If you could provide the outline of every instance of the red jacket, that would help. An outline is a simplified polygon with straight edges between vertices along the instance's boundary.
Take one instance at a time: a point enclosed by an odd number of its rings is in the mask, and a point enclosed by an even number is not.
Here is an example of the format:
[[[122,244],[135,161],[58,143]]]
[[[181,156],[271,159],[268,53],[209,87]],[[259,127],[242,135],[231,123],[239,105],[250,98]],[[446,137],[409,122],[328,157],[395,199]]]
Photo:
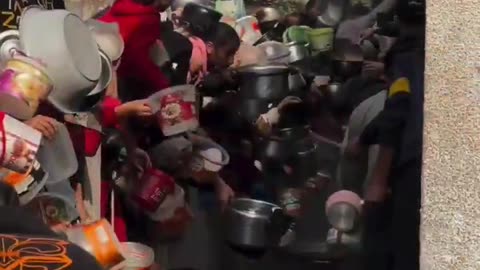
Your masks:
[[[117,22],[125,44],[125,49],[118,72],[119,76],[123,79],[132,79],[142,84],[137,87],[148,89],[135,89],[131,91],[142,91],[143,98],[152,93],[170,86],[168,80],[158,67],[150,59],[149,52],[150,48],[160,36],[160,14],[155,8],[139,4],[131,0],[117,0],[113,6],[100,20],[106,22]]]

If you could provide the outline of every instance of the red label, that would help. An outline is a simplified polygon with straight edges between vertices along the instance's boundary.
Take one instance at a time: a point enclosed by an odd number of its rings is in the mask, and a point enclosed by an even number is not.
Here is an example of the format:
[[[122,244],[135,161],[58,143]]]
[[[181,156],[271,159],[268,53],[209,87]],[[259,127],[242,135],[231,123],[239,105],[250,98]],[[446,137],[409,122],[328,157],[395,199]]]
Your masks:
[[[134,197],[137,202],[142,207],[146,210],[152,212],[156,210],[164,200],[167,195],[173,192],[175,186],[174,181],[170,176],[155,170],[146,173],[142,180],[142,184],[134,195]]]

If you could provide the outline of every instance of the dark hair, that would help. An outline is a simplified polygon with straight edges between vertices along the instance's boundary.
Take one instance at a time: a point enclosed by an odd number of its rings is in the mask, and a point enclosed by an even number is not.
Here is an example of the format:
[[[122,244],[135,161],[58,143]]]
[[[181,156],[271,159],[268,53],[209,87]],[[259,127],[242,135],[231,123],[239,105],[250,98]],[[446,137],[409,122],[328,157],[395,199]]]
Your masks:
[[[222,14],[212,8],[191,2],[189,2],[184,6],[180,20],[191,34],[200,38],[204,40],[213,30],[219,22],[222,16]]]
[[[220,22],[214,27],[210,33],[206,36],[205,41],[212,42],[215,47],[229,48],[233,49],[237,49],[240,45],[241,41],[237,33],[234,28],[227,24],[222,22]]]
[[[155,0],[134,0],[134,2],[147,6],[154,4]]]

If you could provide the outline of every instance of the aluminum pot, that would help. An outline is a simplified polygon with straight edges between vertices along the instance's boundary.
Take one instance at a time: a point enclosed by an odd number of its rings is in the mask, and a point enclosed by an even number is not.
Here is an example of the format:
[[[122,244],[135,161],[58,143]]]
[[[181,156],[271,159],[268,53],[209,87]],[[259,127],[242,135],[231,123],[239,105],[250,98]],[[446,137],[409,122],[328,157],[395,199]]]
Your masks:
[[[82,103],[80,107],[81,110],[88,110],[94,107],[100,103],[106,95],[106,91],[112,79],[113,75],[113,70],[112,63],[107,55],[102,51],[100,51],[100,54],[102,62],[102,72],[100,78],[95,87],[91,91],[85,98]]]
[[[30,57],[40,60],[46,64],[46,73],[52,80],[54,87],[48,98],[56,108],[65,113],[74,113],[81,112],[81,101],[97,83],[101,74],[101,60],[97,44],[88,26],[77,16],[65,10],[45,10],[37,6],[30,6],[23,11],[19,26],[20,42],[25,53]]]
[[[282,17],[280,13],[277,9],[270,7],[266,7],[259,9],[255,14],[255,16],[260,24],[261,23],[276,21],[279,21]]]
[[[225,225],[227,242],[234,246],[249,249],[262,250],[276,244],[271,234],[272,218],[282,213],[282,209],[277,205],[262,201],[244,198],[240,198],[233,201],[226,212]]]
[[[293,92],[296,91],[302,90],[306,85],[307,84],[304,78],[300,72],[298,71],[294,71],[289,75],[288,80],[289,86],[289,90]]]
[[[294,63],[303,59],[309,56],[310,56],[309,48],[309,44],[308,43],[298,42],[291,42],[286,44],[290,53],[289,59],[289,63]]]
[[[287,141],[273,136],[268,138],[261,138],[256,144],[256,154],[257,158],[261,163],[263,167],[269,167],[270,165],[275,166],[279,164],[283,164],[287,158],[289,154],[289,149]]]
[[[251,66],[248,66],[238,69],[240,81],[239,93],[241,97],[249,99],[279,99],[288,95],[289,89],[289,84],[288,80],[290,69],[285,65],[255,65]]]
[[[265,113],[272,108],[275,107],[278,102],[277,100],[273,100],[253,99],[246,99],[244,100],[240,100],[237,106],[237,110],[241,116],[250,122],[255,122],[260,115]]]
[[[317,17],[318,21],[324,25],[331,27],[335,27],[336,26],[341,22],[343,18],[345,13],[346,7],[348,4],[348,0],[329,0],[326,7],[320,16]]]
[[[349,61],[336,60],[332,61],[332,73],[336,76],[346,79],[360,74],[362,70],[363,62],[364,61]]]

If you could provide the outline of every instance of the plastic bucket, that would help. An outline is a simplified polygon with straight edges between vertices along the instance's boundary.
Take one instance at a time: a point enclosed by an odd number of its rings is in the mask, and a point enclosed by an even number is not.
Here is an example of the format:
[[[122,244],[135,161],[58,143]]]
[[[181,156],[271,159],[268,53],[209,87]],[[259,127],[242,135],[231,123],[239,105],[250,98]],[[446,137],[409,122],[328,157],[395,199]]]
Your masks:
[[[165,199],[167,195],[173,193],[175,188],[175,183],[173,178],[159,170],[153,168],[145,172],[142,178],[140,183],[135,191],[132,195],[134,200],[138,203],[141,208],[148,212],[152,212],[157,210],[160,205]]]
[[[310,27],[304,26],[290,26],[285,32],[284,38],[284,42],[288,43],[292,42],[307,43],[309,42],[308,32],[312,30]]]
[[[43,168],[49,174],[48,183],[54,183],[65,180],[74,175],[78,168],[78,163],[70,135],[65,125],[59,123],[58,127],[58,131],[52,140],[43,139],[39,149],[37,157]]]
[[[189,134],[189,138],[193,144],[193,155],[189,165],[192,175],[193,179],[201,183],[210,182],[214,181],[218,173],[223,167],[229,163],[230,157],[227,151],[223,147],[211,140],[207,138],[197,135]],[[217,153],[222,156],[218,158],[213,158],[209,155],[213,152]]]
[[[246,16],[242,18],[241,18],[236,21],[236,24],[235,28],[241,40],[247,44],[252,45],[262,37],[262,32],[261,34],[257,19],[253,16]]]
[[[188,131],[195,130],[199,125],[197,114],[195,85],[179,85],[160,91],[149,97],[148,102],[154,113],[156,113],[159,125],[162,131],[165,136],[171,136]]]
[[[66,233],[68,240],[78,245],[95,257],[97,261],[103,268],[108,269],[115,267],[123,266],[125,262],[125,258],[122,252],[120,243],[117,238],[109,222],[103,219],[96,222],[86,225],[72,227],[67,229]]]
[[[334,30],[331,28],[319,28],[315,29],[312,29],[307,32],[308,40],[308,42],[310,45],[311,50],[317,52],[321,52],[330,51],[333,47],[334,34]]]

